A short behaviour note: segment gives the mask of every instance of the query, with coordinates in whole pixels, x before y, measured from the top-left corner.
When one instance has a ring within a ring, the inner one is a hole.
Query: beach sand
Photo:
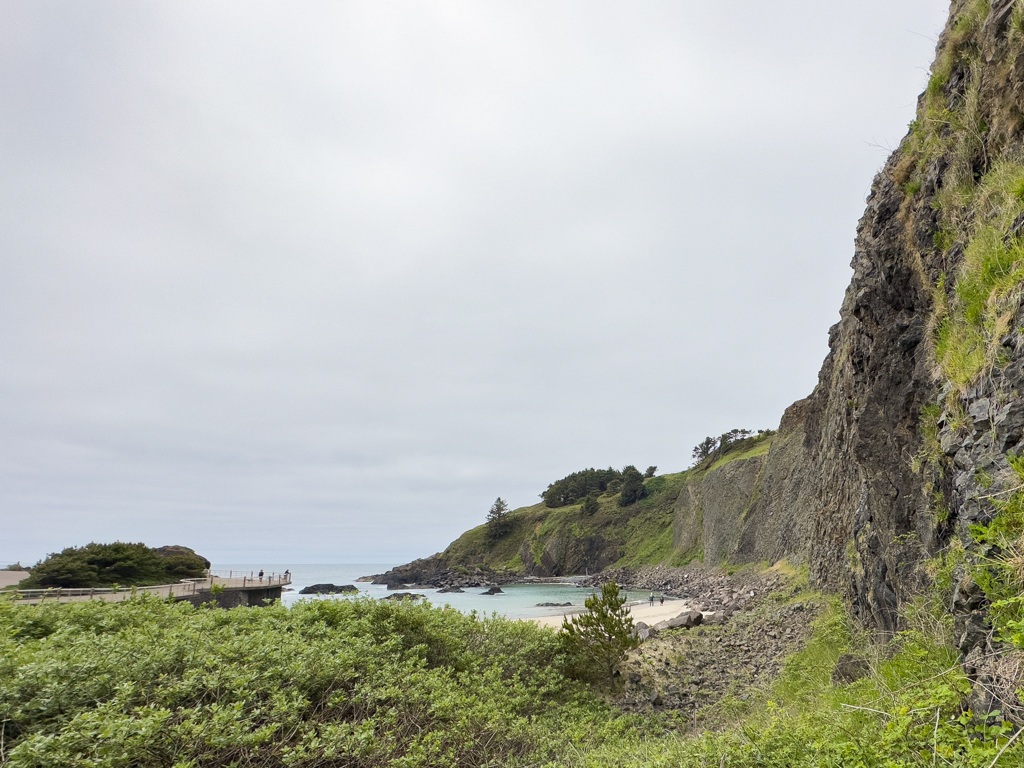
[[[646,602],[630,607],[630,614],[635,621],[642,621],[650,625],[673,618],[681,613],[690,609],[690,601],[682,600],[672,600],[666,599],[664,605],[660,605],[656,599],[653,607]],[[549,616],[545,617],[527,619],[543,627],[559,628],[562,624],[563,616]]]
[[[27,578],[30,574],[25,571],[0,571],[0,588],[14,585]]]

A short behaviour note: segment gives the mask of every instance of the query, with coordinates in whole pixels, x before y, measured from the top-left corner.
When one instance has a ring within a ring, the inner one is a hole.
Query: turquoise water
[[[584,600],[592,593],[591,589],[562,584],[526,584],[502,586],[502,594],[491,596],[483,595],[485,588],[469,588],[464,593],[440,594],[435,590],[403,590],[421,594],[434,606],[448,606],[465,613],[497,614],[509,618],[552,616],[583,609]],[[301,599],[349,599],[360,596],[382,598],[390,594],[385,586],[356,582],[360,577],[383,573],[396,564],[276,564],[272,565],[228,564],[214,564],[214,571],[227,571],[258,572],[261,568],[267,573],[283,573],[286,569],[291,572],[293,592],[284,592],[281,601],[287,606]],[[351,584],[359,588],[359,594],[351,596],[305,596],[297,594],[301,588],[317,583]],[[571,602],[573,606],[565,608],[539,608],[537,602]],[[645,601],[648,593],[635,592],[627,594],[630,601]]]

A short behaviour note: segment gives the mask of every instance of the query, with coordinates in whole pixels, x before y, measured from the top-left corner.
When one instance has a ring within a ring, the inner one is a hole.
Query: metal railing
[[[16,601],[23,602],[40,603],[49,601],[68,602],[102,599],[113,602],[124,601],[136,595],[147,594],[165,598],[191,595],[219,586],[226,590],[284,586],[291,583],[291,573],[264,573],[261,578],[258,571],[248,573],[236,571],[208,571],[206,577],[185,579],[173,584],[146,586],[102,588],[55,588],[6,590],[0,594],[13,594]]]

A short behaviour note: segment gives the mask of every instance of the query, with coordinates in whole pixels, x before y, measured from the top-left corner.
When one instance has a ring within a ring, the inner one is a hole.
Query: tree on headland
[[[596,492],[601,493],[614,490],[616,481],[621,480],[621,473],[609,467],[606,471],[592,468],[575,472],[550,484],[546,490],[541,494],[546,506],[550,508],[557,508],[570,505],[590,494]]]
[[[692,456],[695,460],[695,463],[700,463],[709,457],[716,449],[718,445],[718,438],[707,437],[693,449]]]
[[[586,612],[571,617],[567,616],[563,619],[561,639],[568,658],[567,666],[570,676],[583,680],[595,681],[602,678],[611,681],[616,666],[622,661],[628,651],[639,646],[639,640],[633,630],[633,621],[625,604],[627,599],[613,580],[602,586],[601,592],[593,594],[585,600]]]
[[[620,507],[629,506],[646,497],[647,493],[644,483],[644,477],[634,465],[627,465],[622,472],[622,485],[618,503]]]
[[[657,470],[657,466],[652,465],[647,468],[644,474],[644,478],[653,478]]]
[[[109,587],[115,584],[123,586],[141,586],[173,583],[185,578],[195,578],[203,576],[210,563],[189,548],[176,546],[153,549],[142,543],[115,542],[111,544],[102,544],[93,542],[82,547],[69,547],[58,553],[51,554],[32,568],[30,577],[21,583],[21,588],[92,588]]]
[[[744,429],[733,429],[717,437],[707,437],[693,449],[692,454],[695,466],[707,463],[712,463],[727,453],[732,448],[752,442],[757,442],[775,435],[775,430],[758,430],[755,437],[752,431]]]
[[[487,534],[490,539],[495,540],[502,537],[511,531],[511,522],[508,518],[509,512],[508,504],[502,498],[498,497],[487,514],[486,523]]]
[[[581,506],[581,512],[587,516],[591,516],[597,512],[600,507],[599,503],[595,497],[589,494],[584,500]]]

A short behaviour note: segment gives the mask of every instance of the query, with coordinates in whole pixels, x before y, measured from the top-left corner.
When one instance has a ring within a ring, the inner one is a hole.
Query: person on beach
[[[660,598],[660,605],[663,606],[664,604],[665,599],[664,594],[661,594],[659,600]]]
[[[653,607],[655,598],[655,595],[653,591],[650,594],[649,603],[650,607]]]

